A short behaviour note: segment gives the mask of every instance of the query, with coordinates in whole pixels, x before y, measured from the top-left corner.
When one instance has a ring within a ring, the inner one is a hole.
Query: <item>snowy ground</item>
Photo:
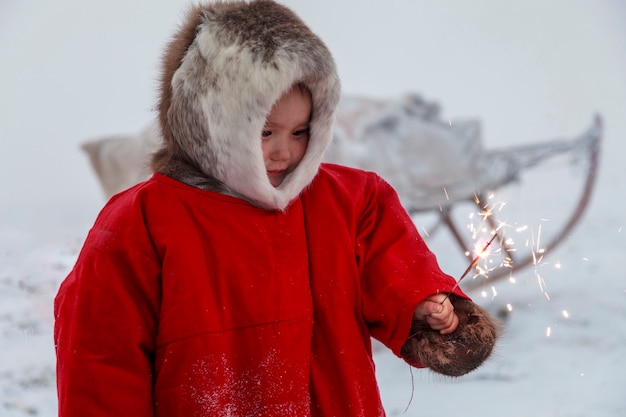
[[[502,313],[506,331],[495,356],[486,366],[457,381],[413,370],[381,348],[376,351],[380,386],[389,416],[445,415],[453,412],[486,416],[626,416],[626,324],[626,276],[619,264],[626,252],[624,183],[626,170],[622,160],[626,150],[626,7],[620,0],[530,1],[511,3],[494,0],[394,1],[385,3],[370,1],[353,2],[286,0],[326,41],[335,54],[346,92],[386,97],[413,90],[440,102],[446,117],[480,118],[486,147],[492,148],[573,135],[587,128],[595,111],[607,122],[599,182],[584,220],[568,239],[538,265],[515,274],[516,283],[502,282],[471,295],[494,313]],[[58,285],[71,267],[85,235],[103,201],[97,183],[77,145],[90,136],[137,131],[151,118],[158,56],[186,0],[157,3],[146,0],[94,2],[71,0],[22,2],[11,0],[0,3],[0,92],[0,339],[0,416],[56,416],[52,303]],[[579,171],[545,169],[500,196],[510,202],[501,215],[510,224],[526,224],[530,233],[558,222],[576,198]],[[464,269],[445,234],[434,235],[429,241],[446,269],[455,276]]]

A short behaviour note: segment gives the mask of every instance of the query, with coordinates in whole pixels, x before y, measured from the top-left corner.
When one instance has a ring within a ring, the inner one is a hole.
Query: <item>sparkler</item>
[[[456,282],[455,286],[450,290],[446,296],[441,302],[440,304],[442,304],[449,298],[450,294],[456,290],[459,286],[461,282],[478,263],[483,255],[487,250],[498,235],[499,234],[495,233],[494,234],[491,239],[487,242],[479,253],[474,257],[472,261],[464,272],[461,276]]]

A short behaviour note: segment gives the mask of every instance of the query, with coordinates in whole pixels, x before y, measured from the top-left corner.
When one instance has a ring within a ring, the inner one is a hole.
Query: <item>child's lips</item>
[[[287,171],[286,169],[282,169],[280,170],[267,170],[267,174],[270,181],[273,186],[276,187],[281,184],[283,180],[286,175]]]
[[[279,176],[284,174],[286,170],[285,169],[282,169],[278,170],[267,170],[267,174],[270,176]]]

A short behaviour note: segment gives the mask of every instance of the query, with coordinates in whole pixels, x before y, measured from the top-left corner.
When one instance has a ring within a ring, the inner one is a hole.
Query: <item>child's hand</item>
[[[401,355],[409,364],[419,367],[427,367],[438,373],[450,376],[461,376],[477,368],[489,357],[492,352],[500,332],[498,322],[485,310],[470,300],[453,294],[446,301],[445,294],[439,294],[426,299],[416,307],[409,337],[401,349]]]
[[[449,298],[446,298],[446,294],[437,294],[429,297],[420,303],[414,311],[414,316],[416,320],[424,321],[434,330],[439,330],[441,334],[449,334],[455,331],[460,321],[454,311],[454,307],[451,303]],[[444,299],[446,300],[441,304]]]

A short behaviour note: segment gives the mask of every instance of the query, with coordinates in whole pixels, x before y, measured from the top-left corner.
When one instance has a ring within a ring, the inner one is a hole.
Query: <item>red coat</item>
[[[312,184],[285,212],[264,210],[236,198],[194,188],[160,175],[113,198],[103,209],[88,236],[74,268],[62,285],[55,302],[55,337],[58,359],[59,416],[169,416],[384,416],[375,377],[370,335],[398,354],[408,335],[415,306],[430,294],[449,291],[456,282],[441,271],[391,187],[375,174],[324,164]]]

